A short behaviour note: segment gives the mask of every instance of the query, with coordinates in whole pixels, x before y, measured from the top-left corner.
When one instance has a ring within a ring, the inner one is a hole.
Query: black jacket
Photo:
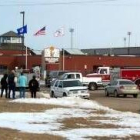
[[[33,79],[29,81],[29,89],[35,91],[37,91],[39,87],[39,84],[37,80],[35,79]]]
[[[15,75],[14,74],[10,74],[8,77],[8,85],[11,87],[15,87],[15,80],[14,82]]]
[[[2,77],[1,82],[1,87],[3,88],[7,88],[8,86],[7,77],[3,76],[5,77]]]

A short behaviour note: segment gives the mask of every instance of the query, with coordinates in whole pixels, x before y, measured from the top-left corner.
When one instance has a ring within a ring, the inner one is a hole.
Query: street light
[[[130,38],[131,32],[129,32],[127,33],[128,37],[128,54],[130,54],[130,47],[129,49],[130,45]]]
[[[72,28],[70,28],[69,31],[71,34],[71,50],[73,47],[73,35],[74,29]]]
[[[24,34],[23,32],[22,45],[22,56],[23,58],[23,54],[24,42]],[[23,28],[24,26],[25,14],[25,12],[23,11],[19,13],[22,14],[23,18]],[[26,48],[26,56],[25,65],[25,69],[27,69],[27,46]]]

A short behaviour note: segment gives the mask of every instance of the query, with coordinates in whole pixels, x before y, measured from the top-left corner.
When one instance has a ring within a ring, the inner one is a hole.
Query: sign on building
[[[45,62],[48,63],[59,63],[60,54],[60,50],[59,49],[52,46],[44,49],[44,54]]]

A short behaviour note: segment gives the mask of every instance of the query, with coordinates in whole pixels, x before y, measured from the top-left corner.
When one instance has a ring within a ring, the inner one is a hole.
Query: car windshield
[[[65,73],[67,72],[63,71],[61,72],[59,72],[58,76],[61,76]]]
[[[130,85],[134,84],[132,81],[120,81],[120,83],[119,81],[120,85],[129,85],[132,84]]]
[[[57,72],[55,71],[51,71],[49,75],[49,76],[53,78],[56,77],[57,77]]]
[[[63,87],[71,87],[82,86],[82,83],[81,82],[77,80],[72,80],[74,81],[64,81],[63,83]]]

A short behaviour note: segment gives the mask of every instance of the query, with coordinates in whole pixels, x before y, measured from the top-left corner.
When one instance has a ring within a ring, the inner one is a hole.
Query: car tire
[[[138,94],[133,94],[133,97],[136,98],[138,97]]]
[[[67,94],[65,93],[63,93],[63,97],[67,97]]]
[[[97,84],[95,83],[90,83],[89,86],[89,90],[93,90],[91,91],[97,90]]]
[[[114,94],[115,97],[119,97],[117,90],[116,91],[115,89]]]
[[[125,94],[122,96],[126,98],[127,96],[127,94]]]
[[[52,90],[51,95],[52,96],[50,97],[55,98],[54,92]]]
[[[107,96],[108,98],[109,94],[107,90],[106,88],[105,92],[105,96]]]

